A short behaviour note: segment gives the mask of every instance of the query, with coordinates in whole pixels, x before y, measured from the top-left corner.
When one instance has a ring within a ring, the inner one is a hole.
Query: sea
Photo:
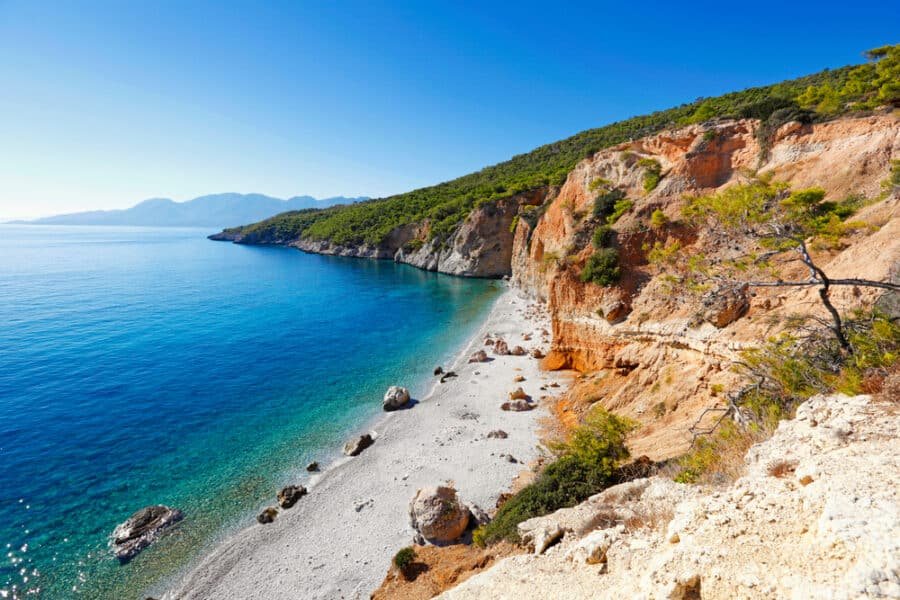
[[[217,541],[250,523],[283,485],[307,481],[306,464],[314,460],[326,465],[337,458],[342,442],[379,418],[384,390],[394,384],[409,387],[415,399],[427,393],[433,382],[433,369],[451,360],[478,328],[503,288],[502,282],[466,279],[431,273],[391,262],[311,255],[290,248],[245,246],[207,240],[205,229],[1,225],[0,234],[0,598],[142,599],[148,594],[159,594]],[[158,503],[181,509],[186,518],[128,564],[119,564],[109,549],[110,532],[137,510]]]

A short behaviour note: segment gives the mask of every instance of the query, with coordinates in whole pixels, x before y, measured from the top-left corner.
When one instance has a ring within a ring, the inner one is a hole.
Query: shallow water
[[[434,366],[448,361],[485,316],[502,287],[495,282],[447,277],[388,262],[315,256],[284,248],[248,247],[207,241],[203,229],[174,229],[0,226],[0,545],[0,598],[24,596],[29,589],[46,598],[137,598],[173,576],[218,537],[250,521],[258,508],[272,503],[277,486],[304,479],[306,462],[331,458],[342,440],[380,412],[380,397],[388,384],[406,384],[416,396],[426,393]],[[128,565],[120,566],[106,547],[111,530],[138,508],[158,502],[183,509],[186,519]]]

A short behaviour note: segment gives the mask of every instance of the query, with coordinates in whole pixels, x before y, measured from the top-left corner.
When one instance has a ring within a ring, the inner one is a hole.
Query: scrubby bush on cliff
[[[735,369],[746,377],[747,385],[728,396],[737,419],[723,418],[719,426],[707,435],[697,437],[691,450],[679,460],[675,480],[684,483],[708,482],[712,483],[734,479],[741,474],[744,454],[750,445],[770,435],[781,419],[791,417],[796,406],[813,395],[840,392],[850,395],[879,392],[885,380],[897,370],[900,353],[900,322],[876,311],[858,311],[845,320],[845,331],[854,352],[849,354],[843,350],[835,337],[821,328],[810,328],[808,320],[789,323],[788,332],[768,341],[759,348],[744,351]]]
[[[598,408],[591,412],[582,424],[574,430],[568,442],[553,446],[558,458],[544,469],[533,483],[523,489],[502,505],[492,521],[476,530],[473,540],[482,545],[505,540],[518,542],[517,525],[526,519],[547,514],[560,508],[573,506],[610,485],[617,466],[629,456],[625,443],[626,435],[636,426],[632,422]]]
[[[586,283],[588,282],[603,286],[609,286],[614,284],[621,278],[621,269],[619,266],[619,256],[618,251],[613,248],[601,248],[594,251],[588,259],[580,274],[581,281]]]
[[[642,181],[644,191],[648,193],[654,190],[657,186],[661,178],[662,167],[656,159],[645,158],[638,161],[638,166],[644,170]]]

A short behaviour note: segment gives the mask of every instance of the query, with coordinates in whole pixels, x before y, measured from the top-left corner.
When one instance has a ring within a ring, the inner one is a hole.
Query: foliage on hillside
[[[900,61],[900,45],[870,51],[869,56],[874,62],[864,65],[831,70],[789,81],[727,94],[714,98],[702,99],[670,109],[628,119],[584,132],[448,182],[381,199],[310,213],[306,211],[286,213],[240,229],[249,239],[274,240],[290,235],[330,241],[336,244],[380,243],[398,226],[429,220],[431,238],[446,239],[475,206],[543,186],[561,184],[578,161],[602,149],[657,133],[666,128],[726,117],[762,119],[765,123],[778,111],[777,119],[765,131],[786,118],[796,118],[800,110],[804,119],[826,118],[851,110],[867,109],[878,104],[897,102],[900,97],[897,72]],[[651,175],[646,184],[649,189],[655,184]]]

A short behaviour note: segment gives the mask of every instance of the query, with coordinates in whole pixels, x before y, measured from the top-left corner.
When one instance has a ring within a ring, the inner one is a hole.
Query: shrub
[[[647,194],[656,188],[661,178],[662,167],[658,161],[654,159],[645,158],[638,161],[638,166],[644,168],[643,181],[643,189]]]
[[[629,211],[633,206],[633,201],[623,198],[615,202],[612,212],[607,217],[607,223],[611,225],[617,222],[618,220],[624,213]]]
[[[651,215],[650,224],[653,229],[659,229],[665,226],[669,222],[664,212],[660,209],[655,209]]]
[[[610,286],[617,282],[621,276],[621,270],[618,264],[619,254],[614,248],[601,248],[596,250],[588,259],[581,273],[580,278],[582,282],[590,282],[602,286]]]
[[[398,551],[393,558],[393,564],[402,572],[406,572],[417,556],[415,550],[411,545]]]
[[[559,456],[541,472],[533,483],[527,486],[503,504],[491,522],[479,529],[476,538],[481,544],[490,544],[504,539],[513,542],[519,542],[517,525],[527,519],[548,514],[560,508],[573,506],[610,485],[616,466],[629,456],[625,443],[626,436],[636,425],[630,421],[616,416],[599,408],[591,412],[582,424],[574,430],[568,443],[553,446]]]
[[[592,236],[592,245],[597,249],[609,247],[613,240],[615,231],[608,225],[601,225],[596,227]]]
[[[614,211],[617,204],[625,198],[625,193],[620,189],[615,188],[601,191],[595,199],[593,209],[593,215],[598,218],[604,219],[609,217]]]

